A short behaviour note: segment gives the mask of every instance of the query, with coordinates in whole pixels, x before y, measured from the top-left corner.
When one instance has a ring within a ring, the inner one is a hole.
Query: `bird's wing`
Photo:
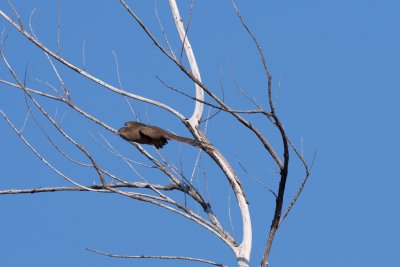
[[[163,133],[165,133],[165,131],[160,128],[153,126],[145,126],[140,129],[140,133],[143,135],[144,135],[153,139],[157,139],[157,140],[162,138],[167,139],[167,135]]]

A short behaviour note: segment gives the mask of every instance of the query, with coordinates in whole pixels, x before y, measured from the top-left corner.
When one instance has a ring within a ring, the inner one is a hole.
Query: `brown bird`
[[[187,143],[194,146],[198,146],[199,142],[195,140],[188,138],[182,137],[168,132],[156,126],[146,125],[142,123],[134,121],[130,121],[125,123],[125,127],[118,130],[117,134],[121,136],[123,139],[141,144],[145,144],[154,145],[158,149],[163,147],[171,139]]]

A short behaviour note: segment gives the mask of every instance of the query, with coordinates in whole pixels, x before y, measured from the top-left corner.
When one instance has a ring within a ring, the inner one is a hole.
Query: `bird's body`
[[[118,130],[118,133],[123,139],[141,144],[145,144],[154,145],[158,149],[163,147],[171,139],[187,143],[191,145],[198,146],[198,142],[192,139],[179,136],[168,132],[156,126],[147,125],[139,122],[134,121],[130,121],[125,123],[125,127]]]

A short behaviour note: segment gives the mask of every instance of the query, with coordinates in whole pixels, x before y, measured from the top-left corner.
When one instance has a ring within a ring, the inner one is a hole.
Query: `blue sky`
[[[317,156],[309,182],[294,209],[278,231],[271,253],[271,266],[364,266],[395,266],[398,261],[397,250],[399,237],[398,189],[400,185],[397,171],[400,129],[398,120],[400,92],[400,34],[400,3],[396,1],[309,1],[237,1],[238,6],[263,48],[272,76],[277,110],[291,139],[304,150],[305,157],[310,162],[316,150]],[[160,261],[112,259],[87,252],[84,248],[93,248],[111,253],[137,255],[145,254],[180,255],[204,258],[235,266],[235,258],[222,242],[190,221],[144,203],[109,194],[63,193],[1,196],[0,253],[2,266],[160,266]],[[84,67],[82,51],[85,42],[85,66],[89,72],[116,86],[118,82],[113,51],[117,56],[122,86],[125,90],[168,103],[189,117],[192,113],[192,102],[166,89],[155,77],[193,94],[193,84],[157,50],[117,1],[62,1],[61,18],[61,55],[80,67]],[[219,83],[223,82],[226,102],[239,109],[253,107],[234,86],[234,81],[264,105],[266,100],[265,79],[256,49],[241,26],[229,1],[195,1],[189,37],[198,61],[204,83],[221,95]],[[260,147],[258,141],[227,114],[221,114],[209,121],[208,137],[230,161],[239,174],[249,198],[254,226],[254,239],[251,266],[258,266],[263,251],[273,210],[274,198],[239,169],[238,160],[255,176],[271,187],[277,186],[276,166]],[[2,164],[0,190],[67,185],[39,161],[4,121],[0,120],[0,157]],[[99,145],[102,134],[118,149],[135,160],[145,161],[132,146],[99,126],[84,120],[60,103],[49,103],[40,99],[71,135],[84,144],[104,166],[124,177],[134,177],[126,166]],[[133,116],[125,100],[57,64],[70,90],[74,101],[116,129]],[[43,54],[1,18],[0,25],[7,38],[2,50],[21,77],[26,76],[28,86],[47,89],[42,82],[57,84],[57,80]],[[15,1],[15,5],[27,29],[31,11],[36,8],[32,23],[39,39],[53,50],[57,50],[57,1]],[[76,167],[61,157],[47,142],[30,117],[24,131],[27,138],[61,169],[86,185],[97,181],[92,170]],[[210,188],[210,197],[225,226],[230,230],[227,212],[229,190],[226,182],[208,159],[204,156]],[[0,84],[0,106],[20,129],[27,113],[23,93]],[[133,101],[143,121],[163,127],[185,136],[190,135],[177,119],[156,108]],[[190,173],[195,152],[184,145],[171,143],[162,151],[173,161],[178,163],[182,152],[184,171]],[[131,5],[162,42],[153,1]],[[156,0],[158,12],[174,49],[179,54],[180,47],[167,5]],[[294,165],[289,171],[287,196],[292,196],[301,181],[301,171],[293,156]],[[84,159],[36,112],[38,119],[62,146],[80,160]],[[253,121],[277,146],[277,133],[259,117]],[[12,80],[5,67],[0,64],[0,78]],[[162,266],[189,266],[186,262],[164,262]],[[182,17],[188,17],[188,5],[180,1]],[[12,14],[6,3],[1,3],[0,8],[8,14]],[[234,221],[235,233],[240,236],[240,222]],[[231,202],[233,218],[238,219],[234,201]],[[154,182],[164,178],[155,173],[151,173]]]

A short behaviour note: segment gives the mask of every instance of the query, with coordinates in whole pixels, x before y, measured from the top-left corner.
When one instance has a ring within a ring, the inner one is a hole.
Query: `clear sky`
[[[317,155],[309,182],[294,209],[278,231],[271,252],[271,266],[343,267],[397,266],[400,217],[398,196],[400,177],[394,167],[399,163],[400,35],[400,2],[396,0],[304,1],[238,1],[237,5],[262,46],[272,75],[277,110],[292,141],[303,149],[309,163],[316,151]],[[190,221],[148,204],[109,194],[64,192],[26,195],[0,195],[0,265],[6,267],[29,266],[189,266],[188,262],[112,259],[88,252],[84,248],[92,248],[116,254],[135,255],[180,255],[204,258],[235,266],[235,260],[231,252],[221,241]],[[117,1],[61,1],[61,55],[80,67],[114,85],[119,86],[114,55],[118,57],[118,66],[122,86],[125,90],[168,103],[189,117],[192,110],[192,102],[164,87],[156,77],[193,95],[193,84],[161,54]],[[203,1],[195,1],[189,33],[189,37],[198,61],[204,83],[221,96],[220,81],[224,84],[225,101],[238,109],[253,108],[234,86],[234,81],[265,106],[266,82],[256,48],[241,26],[229,1]],[[209,139],[218,146],[237,170],[249,198],[254,226],[254,238],[251,266],[258,266],[265,244],[273,210],[274,198],[239,168],[238,160],[256,177],[274,189],[277,184],[276,167],[260,146],[256,139],[226,114],[220,114],[209,122]],[[5,120],[0,119],[0,190],[68,185],[41,163],[11,129]],[[127,166],[113,156],[98,143],[105,144],[102,135],[114,146],[134,160],[144,161],[134,147],[102,128],[81,118],[61,103],[49,103],[39,98],[69,133],[88,148],[104,166],[124,177],[135,177]],[[57,64],[75,102],[117,129],[133,117],[125,100]],[[42,52],[25,39],[4,20],[0,19],[2,34],[7,37],[3,50],[9,61],[30,87],[51,91],[44,83],[57,84],[57,79]],[[32,25],[38,38],[51,49],[57,50],[57,1],[14,1],[25,28],[29,28],[29,17],[33,9]],[[28,117],[24,132],[28,140],[59,168],[86,185],[96,182],[95,174],[90,170],[79,168],[61,157],[47,141],[32,119]],[[155,12],[155,2],[175,53],[179,54],[180,46],[172,24],[171,13],[163,1],[130,1],[133,8],[159,39],[163,41]],[[210,189],[209,196],[226,227],[230,229],[228,215],[228,184],[205,156]],[[0,107],[20,129],[28,112],[22,92],[0,84]],[[163,127],[185,136],[190,135],[176,118],[159,109],[132,101],[143,121]],[[183,144],[171,143],[162,151],[179,166],[181,150],[185,173],[190,174],[195,153]],[[289,171],[287,196],[292,196],[303,177],[293,156],[294,165]],[[68,152],[72,149],[36,111],[36,115],[43,126]],[[267,123],[259,118],[254,121],[278,148],[277,135]],[[240,237],[240,225],[234,200],[230,200],[235,232]],[[180,1],[182,16],[188,21],[188,1]],[[13,81],[2,62],[0,66],[0,78]],[[15,18],[5,0],[1,2],[0,9]],[[165,178],[154,172],[150,177],[159,183]],[[75,150],[71,156],[84,160]]]

